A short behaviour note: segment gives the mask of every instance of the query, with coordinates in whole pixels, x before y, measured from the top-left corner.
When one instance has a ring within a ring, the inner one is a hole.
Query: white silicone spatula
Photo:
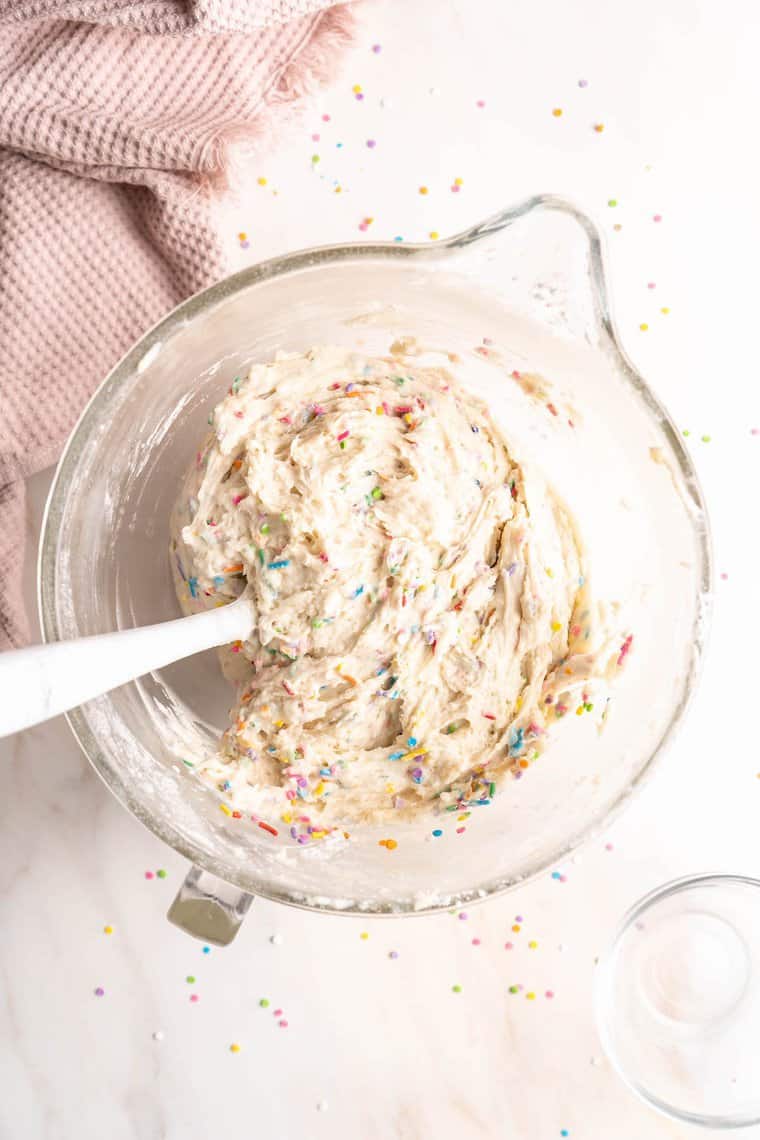
[[[255,610],[251,601],[243,596],[233,603],[191,616],[146,627],[15,650],[0,654],[0,737],[6,736],[63,712],[151,671],[209,648],[248,637],[255,622]]]

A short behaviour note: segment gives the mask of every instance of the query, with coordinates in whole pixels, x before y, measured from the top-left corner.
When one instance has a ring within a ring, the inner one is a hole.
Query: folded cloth
[[[177,302],[229,272],[230,237],[223,224],[226,193],[238,149],[271,139],[295,98],[332,76],[340,49],[350,41],[353,21],[347,6],[331,7],[332,0],[0,0],[0,650],[24,643],[28,633],[22,598],[25,477],[54,462],[86,399],[131,343]]]

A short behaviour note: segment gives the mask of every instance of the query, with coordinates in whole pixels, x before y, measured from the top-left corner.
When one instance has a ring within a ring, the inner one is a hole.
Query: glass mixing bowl
[[[196,864],[169,917],[219,943],[230,939],[253,894],[333,913],[420,913],[489,897],[541,872],[599,829],[642,782],[683,716],[702,656],[711,584],[708,526],[697,478],[676,428],[622,351],[611,320],[598,232],[586,217],[563,200],[536,196],[446,241],[420,245],[375,243],[308,250],[254,266],[187,300],[145,335],[103,382],[72,433],[50,492],[38,569],[41,616],[45,640],[67,639],[173,618],[179,613],[168,563],[168,519],[183,476],[207,430],[207,416],[245,364],[326,342],[384,354],[398,337],[415,336],[421,345],[457,353],[462,380],[485,399],[509,438],[519,438],[516,455],[532,454],[576,514],[588,549],[595,596],[613,603],[610,622],[635,634],[602,732],[583,717],[558,725],[548,749],[521,781],[508,783],[489,807],[406,823],[352,828],[352,835],[298,847],[283,828],[275,839],[247,819],[233,820],[219,810],[218,797],[185,769],[182,749],[213,744],[226,725],[232,694],[211,651],[132,682],[71,712],[68,722],[93,765],[121,802],[157,835]],[[546,377],[548,397],[529,399],[511,376],[512,370]],[[392,832],[398,846],[391,852],[377,841]]]

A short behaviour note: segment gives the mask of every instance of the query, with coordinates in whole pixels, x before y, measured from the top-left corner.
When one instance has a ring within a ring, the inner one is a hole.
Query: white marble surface
[[[366,921],[315,916],[257,901],[233,947],[208,954],[163,919],[186,867],[117,805],[81,757],[63,722],[55,721],[3,743],[0,756],[0,1131],[1,1140],[198,1139],[214,1136],[336,1137],[342,1140],[555,1140],[564,1128],[572,1140],[685,1139],[693,1130],[656,1115],[631,1097],[601,1056],[589,1006],[595,960],[627,905],[654,885],[678,874],[710,869],[759,874],[760,759],[752,730],[760,605],[755,489],[760,463],[760,387],[756,379],[756,267],[758,246],[756,143],[758,18],[754,4],[643,0],[636,4],[419,0],[376,3],[364,11],[362,33],[341,77],[269,159],[257,162],[238,214],[251,260],[299,246],[360,236],[357,224],[371,215],[370,236],[415,238],[456,229],[527,193],[549,190],[569,194],[597,218],[609,236],[613,285],[621,330],[633,356],[690,436],[713,516],[718,582],[713,638],[699,698],[660,775],[609,833],[561,869],[567,881],[545,878],[459,917]],[[47,477],[33,481],[28,542],[35,545]],[[536,990],[535,1002],[507,992],[513,982]],[[521,934],[509,935],[516,914],[524,916]],[[143,877],[162,867],[166,879]]]

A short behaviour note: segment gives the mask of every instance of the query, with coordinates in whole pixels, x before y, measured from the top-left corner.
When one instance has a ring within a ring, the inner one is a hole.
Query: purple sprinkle
[[[382,49],[380,44],[375,44],[373,45],[372,46],[372,52],[376,54],[380,53]]]
[[[354,94],[357,101],[362,101],[364,98],[364,94],[360,92]]]
[[[102,987],[98,986],[94,991],[95,996],[101,997],[104,996],[105,991]]]
[[[375,148],[376,144],[376,140],[372,139],[368,139],[367,141],[366,139],[366,144],[367,148],[371,149]]]
[[[393,960],[394,960],[398,959],[399,955],[397,951],[394,950],[389,952],[389,958]]]
[[[468,919],[468,913],[466,912],[460,912],[458,916],[459,920],[463,921]]]
[[[511,576],[515,571],[517,567],[517,562],[513,562],[507,569],[508,576]]]
[[[578,82],[578,87],[581,88],[586,88],[588,85],[588,81],[585,79],[580,79]]]
[[[522,915],[518,915],[514,918],[515,923],[522,923],[524,920]]]

